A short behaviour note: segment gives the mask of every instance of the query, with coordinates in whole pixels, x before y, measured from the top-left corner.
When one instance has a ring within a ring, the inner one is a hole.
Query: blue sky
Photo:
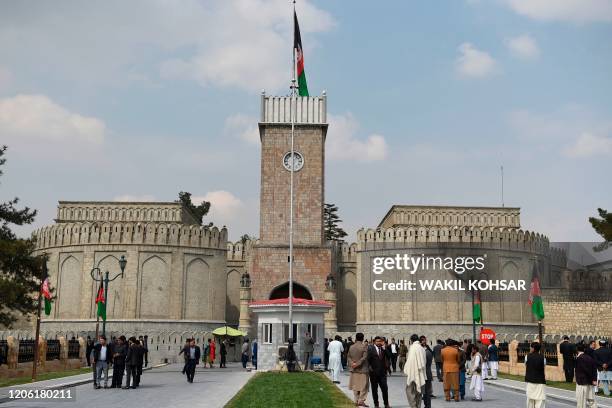
[[[305,53],[306,72],[311,95],[327,90],[331,123],[327,141],[326,201],[338,204],[347,230],[353,234],[361,226],[375,226],[392,204],[500,205],[500,164],[505,168],[505,204],[522,207],[522,226],[561,241],[597,240],[586,219],[600,207],[612,209],[612,103],[612,2],[604,0],[460,0],[433,2],[299,1],[297,5]],[[256,128],[260,89],[276,94],[286,94],[291,64],[291,7],[289,1],[187,1],[72,3],[6,2],[0,15],[0,142],[10,145],[0,195],[3,200],[18,195],[24,203],[40,210],[35,227],[51,223],[58,200],[172,200],[183,189],[213,202],[210,221],[230,227],[230,238],[258,234],[259,150]]]

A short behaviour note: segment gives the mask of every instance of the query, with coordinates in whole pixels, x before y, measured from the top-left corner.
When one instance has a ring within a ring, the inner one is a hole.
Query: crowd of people
[[[100,335],[96,341],[95,341],[88,335],[86,347],[86,358],[88,366],[92,367],[94,380],[93,385],[94,389],[109,388],[135,389],[139,387],[143,368],[148,365],[148,351],[146,343],[142,335],[138,339],[134,336],[127,339],[125,336],[113,337],[109,343],[105,335]],[[113,375],[109,385],[109,370],[112,366]],[[125,373],[126,379],[125,385],[123,385],[123,379]],[[102,387],[102,377],[104,377],[104,384]]]

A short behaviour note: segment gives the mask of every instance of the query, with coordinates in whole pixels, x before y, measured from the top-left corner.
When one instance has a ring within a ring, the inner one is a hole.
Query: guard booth
[[[258,370],[279,370],[283,368],[282,358],[287,348],[290,336],[289,323],[289,298],[250,302],[249,308],[257,318],[258,360]],[[305,333],[309,332],[315,342],[313,356],[318,357],[323,361],[324,353],[323,349],[325,328],[324,323],[324,316],[332,308],[332,304],[322,301],[293,298],[293,332],[295,337],[294,349],[301,367],[304,367],[303,354]]]

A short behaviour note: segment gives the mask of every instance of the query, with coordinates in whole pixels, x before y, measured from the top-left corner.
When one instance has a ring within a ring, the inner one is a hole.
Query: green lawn
[[[354,403],[350,400],[322,373],[308,372],[286,373],[265,372],[255,374],[239,393],[227,404],[225,408],[257,408],[261,407],[272,408],[278,407],[287,408],[316,407],[343,408],[354,407]]]
[[[569,383],[562,381],[553,381],[547,380],[546,385],[550,387],[562,389],[571,391],[575,391],[575,383]],[[516,380],[517,381],[524,382],[524,376],[515,375],[498,372],[498,377],[506,379]],[[600,393],[598,396],[605,396]]]
[[[92,369],[89,367],[85,367],[78,369],[73,369],[64,371],[43,373],[37,375],[37,381],[41,381],[46,380],[71,376],[81,374],[88,373],[92,373]],[[25,376],[27,377],[5,378],[0,378],[0,387],[4,387],[28,383],[31,383],[31,376]]]

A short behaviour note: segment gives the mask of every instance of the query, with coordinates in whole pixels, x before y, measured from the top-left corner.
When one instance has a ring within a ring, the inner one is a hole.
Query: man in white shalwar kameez
[[[481,355],[476,347],[472,351],[472,356],[470,369],[472,373],[470,388],[473,393],[472,401],[482,401],[482,397],[484,392],[484,383],[482,375],[483,360]]]
[[[333,382],[339,384],[339,375],[342,370],[341,356],[344,349],[341,340],[340,336],[336,335],[333,341],[329,343],[328,347],[329,355],[329,366],[328,366]]]
[[[525,378],[526,386],[527,408],[545,408],[546,395],[545,388],[545,374],[546,360],[540,352],[542,346],[537,342],[533,342],[530,347],[530,353],[525,356]]]
[[[426,360],[426,355],[425,350],[420,343],[418,335],[414,334],[410,338],[411,344],[407,356],[406,362],[404,366],[404,372],[406,375],[406,393],[409,405],[412,408],[420,408],[421,404],[423,387],[426,382],[426,374],[425,370]]]

